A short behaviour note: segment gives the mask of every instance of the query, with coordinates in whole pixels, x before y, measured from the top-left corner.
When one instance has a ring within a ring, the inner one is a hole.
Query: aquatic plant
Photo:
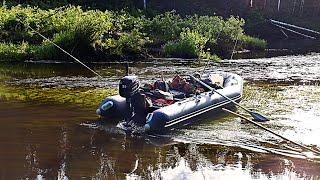
[[[116,89],[109,88],[105,89],[95,89],[83,88],[79,89],[75,88],[76,89],[64,88],[48,88],[34,87],[12,86],[0,85],[0,100],[13,100],[33,102],[37,103],[50,104],[54,103],[55,104],[64,104],[75,105],[87,108],[95,108],[105,97],[113,95],[117,93]]]

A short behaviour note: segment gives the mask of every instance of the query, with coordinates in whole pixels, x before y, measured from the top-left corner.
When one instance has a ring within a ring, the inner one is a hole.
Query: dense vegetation
[[[19,5],[26,6],[36,6],[41,8],[42,9],[51,9],[63,6],[70,4],[83,7],[83,8],[90,9],[96,9],[105,10],[107,9],[112,10],[116,10],[127,9],[131,11],[136,11],[139,7],[143,6],[143,1],[141,0],[4,0],[4,3],[8,6],[15,6],[21,4]]]
[[[197,16],[197,15],[182,17],[172,11],[149,18],[145,17],[141,12],[134,15],[130,14],[125,11],[116,11],[84,10],[80,7],[70,6],[64,6],[53,9],[45,10],[34,7],[28,7],[14,6],[8,9],[5,5],[0,8],[0,59],[20,60],[31,59],[68,59],[68,57],[46,40],[39,36],[36,32],[39,32],[75,56],[87,61],[94,60],[119,59],[132,57],[137,58],[146,58],[150,56],[215,59],[219,57],[228,57],[231,52],[235,49],[263,49],[267,46],[265,41],[245,35],[243,31],[244,20],[233,16],[227,19],[216,16]]]

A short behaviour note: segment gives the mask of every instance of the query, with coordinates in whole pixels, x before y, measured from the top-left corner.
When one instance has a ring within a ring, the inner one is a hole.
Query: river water
[[[93,97],[97,91],[102,91],[108,87],[116,87],[118,79],[124,74],[124,67],[120,64],[90,64],[94,69],[105,77],[100,80],[75,63],[29,62],[23,64],[0,63],[0,77],[1,81],[0,96],[0,179],[163,179],[320,179],[320,158],[297,147],[249,124],[242,123],[239,118],[226,114],[200,116],[201,123],[179,129],[161,136],[137,136],[127,135],[116,128],[116,124],[98,121],[95,111],[97,99]],[[213,70],[234,72],[245,78],[244,95],[241,105],[255,109],[272,119],[263,125],[290,139],[313,148],[320,148],[320,86],[320,53],[300,56],[288,56],[262,59],[228,60],[217,63],[153,60],[149,62],[131,64],[131,73],[138,75],[144,83],[162,77],[168,77],[178,73],[189,73]]]

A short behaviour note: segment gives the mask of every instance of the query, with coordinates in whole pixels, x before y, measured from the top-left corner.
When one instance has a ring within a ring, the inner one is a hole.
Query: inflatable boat
[[[189,75],[183,76],[176,76],[172,79],[166,81],[164,79],[142,86],[139,81],[138,77],[134,76],[124,76],[119,83],[119,95],[108,97],[103,100],[96,111],[99,116],[106,120],[119,119],[121,126],[124,130],[130,129],[133,125],[140,127],[146,132],[156,132],[168,130],[183,126],[194,122],[195,117],[208,112],[218,112],[221,108],[234,106],[233,101],[238,102],[241,100],[243,89],[243,80],[240,76],[233,73],[225,72],[211,72],[204,74]]]

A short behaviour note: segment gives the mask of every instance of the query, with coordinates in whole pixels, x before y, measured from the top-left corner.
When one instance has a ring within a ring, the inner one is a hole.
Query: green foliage
[[[223,27],[219,35],[215,44],[210,44],[209,48],[218,55],[224,57],[229,58],[231,53],[234,49],[236,43],[238,44],[237,48],[239,45],[239,43],[237,43],[244,34],[243,30],[244,20],[236,17],[231,16],[230,18],[223,22]]]
[[[20,43],[22,44],[3,43],[0,43],[0,60],[4,60],[17,61],[25,60],[28,56],[28,51],[29,47],[28,43],[24,42]]]
[[[249,50],[263,50],[267,48],[267,42],[264,40],[263,40],[249,36],[245,35],[242,35],[240,39],[240,43],[242,43],[242,47]]]
[[[204,36],[208,38],[208,40],[211,44],[215,44],[217,39],[223,29],[224,21],[221,17],[215,16],[203,16],[193,15],[195,16],[190,16],[186,18],[185,25],[186,26],[197,31]]]
[[[244,19],[242,19],[235,17],[231,16],[227,21],[225,21],[222,32],[223,35],[231,39],[231,40],[235,40],[235,39],[239,38],[239,36],[243,34],[243,28],[242,28],[245,23]]]
[[[142,32],[142,28],[143,28],[147,20],[144,16],[134,17],[122,10],[121,12],[113,14],[113,27],[99,39],[94,42],[94,46],[96,50],[99,50],[110,56],[115,57],[132,56],[136,56],[144,53],[144,47],[146,43],[151,42],[146,34]]]
[[[137,54],[142,51],[142,46],[144,45],[146,41],[143,39],[142,32],[141,34],[138,30],[134,29],[131,33],[124,34],[116,41],[116,45],[112,53],[111,54],[119,55],[130,54]]]
[[[68,58],[68,56],[48,41],[42,41],[44,42],[40,45],[35,45],[30,48],[30,50],[32,53],[34,58],[38,60],[45,59],[55,60],[64,59]],[[75,33],[73,32],[61,32],[56,34],[55,34],[52,41],[68,52],[74,53],[73,52],[73,50],[76,44],[75,37]]]
[[[183,19],[172,11],[173,12],[168,12],[156,16],[151,20],[147,22],[145,27],[144,28],[147,34],[149,34],[151,38],[160,41],[166,41],[175,40],[179,35],[182,31],[183,25]]]
[[[213,55],[217,53],[218,55],[223,56],[227,56],[233,49],[235,43],[240,37],[244,35],[243,30],[244,20],[236,17],[231,16],[228,20],[224,20],[220,17],[216,16],[201,16],[195,15],[184,18],[174,14],[174,12],[170,12],[163,15],[156,16],[151,22],[150,24],[147,24],[147,32],[150,32],[150,37],[157,41],[156,37],[164,42],[171,41],[165,45],[165,53],[170,56],[189,57],[187,58],[194,57],[200,58],[217,59]],[[198,33],[198,34],[206,39],[206,43],[202,46],[198,46],[192,45],[191,41],[181,40],[181,35],[179,40],[177,40],[178,35],[176,34],[181,34],[186,28]],[[200,48],[196,50],[193,48]],[[187,50],[190,53],[186,53]]]
[[[136,29],[133,29],[131,32],[127,33],[123,33],[116,38],[115,39],[111,38],[104,38],[100,41],[97,41],[95,45],[96,48],[101,50],[102,51],[103,51],[111,56],[118,57],[127,56],[131,55],[132,56],[137,56],[141,54],[143,50],[142,46],[143,47],[148,41],[149,43],[149,39],[144,37],[143,34]]]
[[[166,55],[172,57],[192,58],[199,58],[207,41],[207,39],[197,32],[195,31],[190,31],[188,28],[187,30],[180,33],[180,40],[176,42],[170,42],[165,45],[164,48]]]
[[[33,29],[42,34],[75,56],[81,58],[88,60],[97,59],[145,56],[149,48],[164,48],[165,54],[172,57],[193,58],[205,58],[212,59],[216,53],[220,56],[231,52],[236,41],[241,41],[237,48],[263,49],[266,43],[257,39],[246,36],[243,31],[244,20],[236,17],[231,17],[225,21],[222,17],[212,16],[188,16],[183,18],[174,12],[169,12],[158,15],[152,18],[146,18],[141,11],[136,11],[134,16],[123,10],[119,12],[92,10],[84,10],[80,7],[72,6],[64,6],[55,9],[43,10],[36,7],[30,7],[14,6],[10,8],[3,6],[0,9],[0,40],[3,58],[21,59],[25,58],[42,59],[70,59],[67,56],[46,40],[37,34]],[[9,48],[9,46],[14,46],[14,48]],[[23,43],[28,45],[21,46]]]
[[[215,54],[212,54],[208,51],[203,51],[201,52],[199,58],[200,56],[200,59],[206,60],[210,60],[217,61],[221,60],[221,58]]]

